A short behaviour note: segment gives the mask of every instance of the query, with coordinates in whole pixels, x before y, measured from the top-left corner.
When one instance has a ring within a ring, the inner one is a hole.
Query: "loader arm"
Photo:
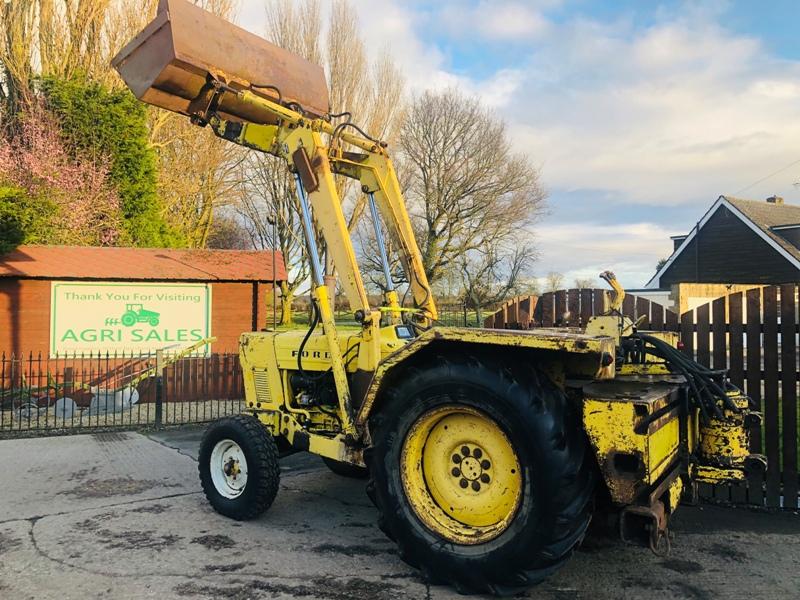
[[[284,160],[297,179],[298,193],[304,212],[305,234],[314,281],[312,295],[323,325],[342,417],[342,429],[352,438],[357,437],[355,415],[347,373],[326,288],[323,279],[309,214],[306,208],[306,196],[313,210],[313,218],[322,234],[348,301],[362,327],[361,349],[358,353],[357,369],[368,378],[375,372],[381,359],[380,332],[381,312],[371,309],[334,179],[334,173],[358,180],[363,191],[377,207],[399,252],[421,320],[428,323],[437,317],[436,305],[430,289],[394,168],[383,143],[350,133],[324,119],[309,119],[301,113],[246,90],[238,90],[217,82],[210,82],[211,96],[207,93],[201,106],[208,107],[191,115],[195,123],[210,126],[217,136],[237,144],[273,155]],[[213,110],[224,94],[237,94],[237,102],[262,116],[264,123],[244,123],[223,119]],[[394,289],[386,295],[390,310],[395,317],[400,309]],[[343,152],[342,144],[354,146],[361,153]],[[334,143],[330,148],[323,141],[323,134],[331,135]]]
[[[341,201],[332,182],[333,173],[359,180],[362,192],[373,195],[382,218],[399,252],[403,267],[410,284],[414,303],[431,321],[438,317],[435,301],[430,288],[394,167],[383,143],[340,130],[324,119],[309,119],[297,112],[251,92],[228,89],[219,93],[239,93],[239,101],[264,112],[264,120],[279,118],[282,125],[267,125],[226,121],[214,115],[197,115],[202,119],[207,119],[218,136],[243,146],[271,154],[286,160],[292,170],[298,172],[303,179],[328,248],[333,252],[333,260],[351,307],[363,310],[368,314],[370,310],[350,236],[341,207]],[[337,144],[325,147],[320,133],[336,135]],[[302,147],[310,160],[298,162],[293,153]],[[361,153],[342,151],[342,142],[355,146]],[[318,182],[320,189],[312,190]]]

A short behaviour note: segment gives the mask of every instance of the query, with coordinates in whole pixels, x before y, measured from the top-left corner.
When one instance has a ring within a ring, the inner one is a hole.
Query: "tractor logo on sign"
[[[142,304],[129,303],[121,317],[121,323],[128,328],[138,323],[147,323],[151,326],[156,327],[159,323],[160,314],[156,312],[144,309]]]

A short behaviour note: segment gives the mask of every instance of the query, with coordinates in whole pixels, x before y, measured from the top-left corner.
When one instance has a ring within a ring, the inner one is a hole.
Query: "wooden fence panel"
[[[623,300],[622,311],[623,315],[634,318],[635,314],[636,304],[636,298],[631,295],[626,295]]]
[[[763,289],[763,337],[764,373],[764,392],[765,448],[768,461],[766,480],[766,501],[768,506],[775,507],[779,506],[780,500],[780,445],[778,416],[779,410],[778,381],[778,327],[777,316],[778,312],[777,295],[777,287],[768,287]]]
[[[781,286],[780,294],[781,318],[781,374],[782,476],[784,508],[797,508],[798,492],[798,471],[797,458],[798,442],[797,419],[797,353],[795,333],[796,325],[796,304],[795,299],[796,289],[793,284]]]
[[[566,311],[570,314],[563,324],[566,326],[577,327],[579,323],[580,307],[580,289],[571,289],[567,291],[566,306]]]
[[[541,322],[543,327],[551,327],[555,324],[554,307],[554,294],[551,292],[547,292],[542,297],[540,303],[542,307],[542,313]]]
[[[689,311],[682,314],[680,318],[680,327],[681,339],[683,346],[683,352],[690,358],[694,359],[694,311]]]
[[[710,308],[708,304],[700,305],[695,311],[696,319],[696,361],[702,365],[710,368],[710,346],[709,342],[710,330]]]
[[[712,363],[714,369],[728,369],[728,364],[727,347],[726,298],[722,297],[713,301],[711,306],[712,320]]]
[[[651,304],[650,300],[641,297],[637,297],[635,307],[635,319],[637,322],[639,318],[644,317],[639,326],[640,329],[650,329],[650,314]]]
[[[743,304],[742,292],[728,296],[729,330],[729,341],[728,345],[729,361],[729,375],[732,383],[744,391],[744,356],[743,351],[744,345],[743,312],[742,310]]]
[[[744,341],[742,292],[727,296],[728,308],[727,316],[728,336],[728,342],[727,346],[729,375],[731,382],[744,391],[744,357],[743,353]],[[748,503],[748,484],[744,482],[731,485],[730,498],[732,502],[740,504]],[[727,323],[723,312],[721,326]],[[724,345],[722,350],[726,351]]]
[[[746,372],[747,380],[746,391],[759,412],[763,413],[763,400],[761,370],[762,361],[761,357],[762,353],[762,294],[761,289],[751,289],[746,292],[747,302],[746,335],[747,339],[747,353]],[[751,433],[751,451],[762,454],[763,450],[761,427],[754,427]]]
[[[532,318],[535,306],[535,301],[533,296],[526,296],[521,299],[518,304],[519,307],[518,312],[518,318],[517,323],[523,328],[527,328]]]
[[[589,289],[580,289],[580,326],[585,327],[589,319],[593,314],[593,290]]]
[[[597,289],[593,291],[593,315],[598,315],[602,314],[606,311],[605,300],[606,296],[605,291]]]
[[[710,303],[711,313],[711,352],[710,363],[714,369],[727,369],[727,351],[726,336],[727,332],[726,313],[726,298],[721,296]],[[727,502],[731,500],[732,487],[730,483],[716,485],[713,488],[713,496],[715,500]]]
[[[519,313],[520,311],[518,302],[513,304],[509,305],[507,311],[507,315],[508,321],[515,324],[519,323],[520,317]]]
[[[664,307],[657,303],[653,302],[651,305],[651,315],[650,329],[656,331],[662,331],[665,329],[664,314]]]
[[[571,289],[545,293],[540,296],[521,296],[508,301],[492,314],[485,318],[483,326],[491,328],[527,329],[533,327],[584,327],[592,316],[604,314],[607,309],[607,289]],[[641,316],[645,317],[639,329],[650,329],[658,331],[678,331],[679,318],[677,314],[648,299],[627,294],[622,307],[622,314],[634,320]]]
[[[670,310],[666,310],[665,327],[666,331],[679,331],[680,325],[680,317],[677,313]]]
[[[491,325],[492,327],[497,328],[501,327],[508,322],[507,313],[508,315],[508,306],[507,304],[502,307],[502,309],[494,314],[494,321]]]
[[[230,390],[232,386],[229,384],[230,380],[230,368],[231,370],[230,362],[230,358],[227,354],[222,357],[222,376],[225,383],[225,387]]]
[[[566,290],[559,290],[555,292],[555,311],[553,319],[556,326],[564,326],[564,318],[567,308],[567,294]]]
[[[756,409],[763,414],[762,373],[761,369],[762,361],[762,333],[761,329],[762,317],[762,293],[760,287],[746,291],[747,312],[746,317],[746,336],[747,340],[746,361],[746,391]],[[748,481],[748,498],[750,503],[760,506],[764,505],[764,473],[752,473]],[[761,425],[755,425],[750,429],[751,441],[751,453],[764,453]]]

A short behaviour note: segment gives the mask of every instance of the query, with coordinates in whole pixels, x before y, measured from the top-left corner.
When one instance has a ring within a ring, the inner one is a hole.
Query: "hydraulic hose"
[[[720,402],[726,408],[734,412],[741,412],[726,392],[730,390],[738,389],[727,380],[727,370],[712,370],[686,357],[681,351],[662,340],[654,336],[636,332],[632,337],[640,340],[650,346],[650,353],[666,361],[674,370],[683,375],[689,386],[689,397],[692,405],[700,410],[704,422],[708,422],[712,415],[716,418],[723,418],[723,414],[720,408]]]
[[[297,362],[298,370],[302,377],[315,381],[321,379],[328,371],[323,371],[315,375],[310,375],[303,369],[302,360],[304,349],[310,337],[319,323],[320,319],[320,312],[316,302],[312,299],[311,303],[313,315],[310,325],[301,343],[298,351]]]

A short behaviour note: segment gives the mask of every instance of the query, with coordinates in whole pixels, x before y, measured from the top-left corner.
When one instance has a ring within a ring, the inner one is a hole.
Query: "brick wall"
[[[21,280],[3,277],[0,281],[0,351],[19,353],[31,351],[47,353],[49,349],[50,309],[50,282],[41,280]]]
[[[212,352],[238,352],[238,339],[242,332],[257,330],[265,327],[267,318],[271,319],[271,305],[267,308],[267,303],[271,301],[271,284],[241,283],[218,283],[212,285],[212,334],[219,339],[212,347]]]

